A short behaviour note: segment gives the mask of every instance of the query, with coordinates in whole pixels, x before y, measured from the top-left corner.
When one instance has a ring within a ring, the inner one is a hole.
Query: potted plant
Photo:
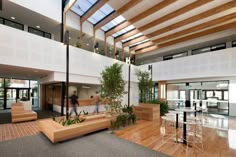
[[[133,106],[134,112],[137,116],[137,118],[145,120],[151,120],[149,121],[156,120],[160,120],[160,105],[159,101],[154,102],[153,99],[152,93],[153,83],[149,73],[144,71],[136,71],[136,74],[139,81],[139,86],[140,100],[140,104],[137,106]]]

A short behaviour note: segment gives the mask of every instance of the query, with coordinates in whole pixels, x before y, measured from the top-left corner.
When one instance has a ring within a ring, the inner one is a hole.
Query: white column
[[[235,95],[236,91],[236,78],[232,79],[230,79],[229,84],[229,116],[236,116],[236,99]]]

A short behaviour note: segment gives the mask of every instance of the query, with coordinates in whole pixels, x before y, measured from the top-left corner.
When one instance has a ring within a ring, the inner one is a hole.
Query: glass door
[[[6,89],[6,100],[7,104],[6,102],[6,108],[9,108],[7,109],[11,108],[11,104],[14,103],[16,103],[17,93],[17,89],[8,89],[10,88]]]
[[[28,93],[29,89],[18,89],[17,93],[18,91],[17,96],[18,94],[18,99],[22,101],[26,101],[29,100],[29,91]]]
[[[4,88],[0,88],[0,110],[3,110],[4,108]]]

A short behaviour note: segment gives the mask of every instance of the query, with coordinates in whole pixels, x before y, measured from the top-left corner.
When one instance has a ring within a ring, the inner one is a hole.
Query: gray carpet
[[[127,141],[105,131],[95,133],[91,134],[67,141],[59,143],[53,144],[41,133],[33,136],[30,136],[4,142],[0,142],[0,149],[1,157],[167,157],[169,156],[161,153],[134,143]]]

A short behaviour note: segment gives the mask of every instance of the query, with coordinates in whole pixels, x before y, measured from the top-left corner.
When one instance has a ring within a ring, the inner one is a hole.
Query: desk
[[[185,108],[179,108],[174,110],[182,112],[184,113],[184,117],[183,122],[184,120],[183,127],[183,143],[186,144],[187,144],[187,128],[186,124],[187,120],[187,111],[188,113],[192,112],[196,112],[196,110],[188,107],[183,107]]]

